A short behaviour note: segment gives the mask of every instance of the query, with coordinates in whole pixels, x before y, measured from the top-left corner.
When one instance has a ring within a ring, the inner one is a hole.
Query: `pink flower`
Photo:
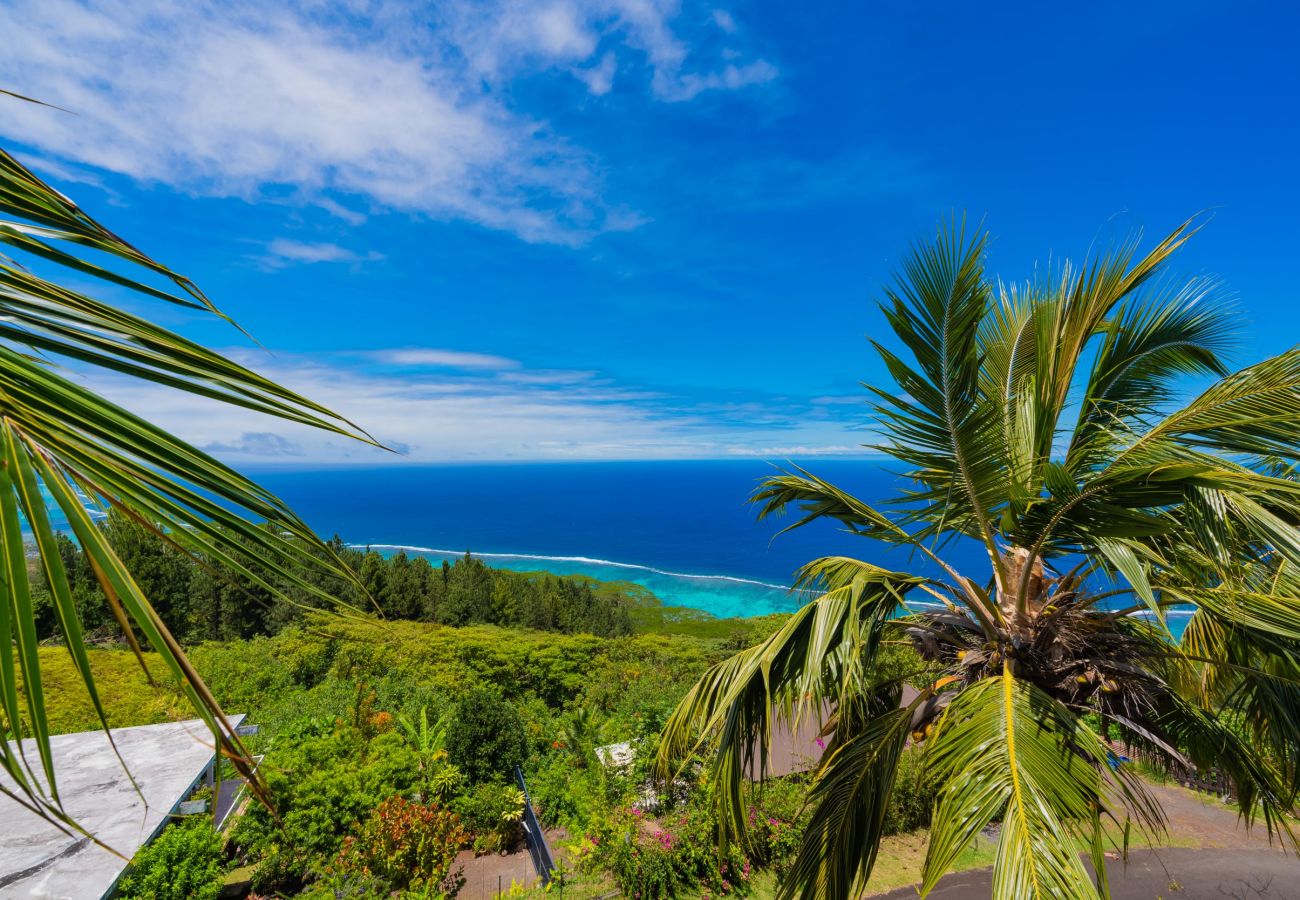
[[[815,741],[817,745],[820,749],[825,750],[825,744],[823,740],[819,737]]]

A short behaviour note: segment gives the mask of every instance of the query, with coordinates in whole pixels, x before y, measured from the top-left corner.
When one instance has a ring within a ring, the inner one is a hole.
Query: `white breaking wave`
[[[516,553],[470,551],[470,555],[475,557],[499,559],[518,559],[539,561],[566,562],[589,565],[596,565],[643,571],[667,577],[701,580],[717,580],[750,585],[790,592],[795,590],[788,585],[783,585],[726,575],[708,575],[673,572],[639,564],[579,556],[556,556]],[[450,550],[409,545],[373,543],[349,543],[350,548],[369,548],[407,551],[457,557],[463,555],[465,551]]]

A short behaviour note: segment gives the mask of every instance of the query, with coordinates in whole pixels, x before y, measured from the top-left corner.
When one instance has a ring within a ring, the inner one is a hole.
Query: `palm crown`
[[[1231,312],[1212,281],[1168,278],[1161,269],[1194,230],[1186,222],[1141,259],[1133,241],[1078,268],[1066,265],[1021,287],[990,283],[983,269],[985,239],[956,224],[911,251],[881,308],[911,360],[873,341],[896,385],[872,389],[881,442],[875,447],[901,465],[901,494],[875,507],[802,469],[767,479],[754,497],[764,517],[796,506],[803,514],[790,528],[828,517],[861,537],[909,548],[930,561],[930,571],[910,575],[846,557],[817,559],[800,570],[797,584],[820,593],[768,640],[715,666],[691,689],[666,726],[658,756],[664,772],[711,741],[723,839],[744,838],[743,782],[750,765],[764,766],[772,718],[826,715],[830,744],[811,782],[807,830],[782,894],[845,898],[862,890],[872,869],[898,759],[910,741],[940,781],[921,890],[927,893],[984,826],[1001,821],[993,887],[996,897],[1106,896],[1103,853],[1109,834],[1162,829],[1162,810],[1137,777],[1112,763],[1104,734],[1114,734],[1164,763],[1217,768],[1231,779],[1245,817],[1294,842],[1287,819],[1296,795],[1300,737],[1300,485],[1289,467],[1300,449],[1300,349],[1230,374],[1222,356],[1232,340]],[[877,674],[875,663],[887,640],[911,643],[926,663],[919,694]],[[961,573],[943,558],[952,541],[978,541],[988,569]],[[1191,375],[1213,383],[1188,403],[1176,404],[1180,383]],[[1194,609],[1180,637],[1170,632],[1166,613]],[[1090,876],[1078,854],[1090,848],[1097,877]]]

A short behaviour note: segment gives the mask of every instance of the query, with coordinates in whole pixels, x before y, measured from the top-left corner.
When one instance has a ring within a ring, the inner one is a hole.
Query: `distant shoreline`
[[[719,574],[700,574],[675,572],[640,564],[580,556],[566,556],[503,552],[491,552],[467,550],[450,550],[412,545],[381,543],[347,543],[348,547],[355,549],[371,548],[381,550],[406,551],[456,557],[468,553],[472,556],[485,559],[517,559],[537,561],[561,562],[607,566],[643,571],[667,577],[706,580],[719,580],[771,589],[798,593],[793,587],[742,577]]]
[[[703,584],[720,582],[725,587],[742,590],[748,587],[769,596],[777,591],[788,601],[789,609],[764,608],[741,612],[712,608],[708,605],[683,601],[678,597],[666,597],[649,585],[633,582],[649,590],[664,607],[692,609],[719,618],[752,618],[778,613],[792,613],[815,595],[809,591],[797,591],[789,586],[739,576],[674,572],[647,565],[575,555],[552,555],[495,551],[454,550],[407,544],[350,542],[346,545],[355,549],[373,549],[377,551],[418,553],[455,559],[468,552],[471,556],[485,560],[518,560],[539,563],[561,563],[571,566],[607,567],[636,572],[664,579],[682,579]],[[612,580],[590,572],[572,571],[554,571],[541,564],[540,569],[560,577],[578,576],[603,581]],[[1170,609],[1165,613],[1170,620],[1186,620],[1195,610]],[[937,608],[939,603],[919,602],[912,606]],[[1182,626],[1174,625],[1172,629],[1176,638],[1181,635]],[[1152,615],[1145,610],[1134,614],[1149,619]]]

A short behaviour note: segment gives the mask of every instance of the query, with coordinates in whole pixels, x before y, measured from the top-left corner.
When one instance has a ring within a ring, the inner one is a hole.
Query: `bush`
[[[176,823],[168,827],[152,842],[137,853],[128,872],[118,884],[118,897],[136,900],[215,900],[222,886],[222,840],[205,818]]]
[[[624,896],[644,900],[662,900],[700,889],[708,896],[747,895],[751,889],[752,865],[734,842],[724,849],[717,844],[717,824],[707,786],[700,785],[684,811],[652,821],[635,805],[595,828],[589,839],[588,860],[610,871]]]
[[[501,781],[510,776],[516,766],[522,765],[527,753],[527,743],[523,721],[515,707],[492,690],[479,688],[467,692],[456,704],[446,738],[446,748],[450,759],[472,783]]]
[[[607,773],[602,766],[593,764],[579,767],[573,755],[566,751],[558,750],[545,755],[539,763],[531,764],[528,774],[528,786],[536,814],[545,826],[561,826],[574,835],[585,832],[596,818],[604,814],[610,805],[608,792],[621,789],[624,785],[607,783],[619,780],[617,774]]]
[[[803,807],[808,785],[801,776],[768,779],[759,787],[747,812],[749,835],[756,862],[772,868],[778,876],[783,875],[792,862],[801,840],[806,822],[806,812]]]
[[[512,849],[522,837],[522,819],[525,800],[523,793],[512,785],[496,783],[483,783],[478,785],[466,795],[454,800],[454,807],[474,836],[473,846],[477,853],[503,852]]]
[[[254,887],[289,892],[300,888],[312,873],[319,872],[337,852],[343,838],[356,823],[368,819],[372,810],[389,797],[412,792],[418,773],[418,757],[398,734],[390,730],[367,741],[358,730],[318,720],[306,721],[277,735],[275,746],[262,767],[279,812],[280,824],[263,806],[253,805],[239,821],[231,837],[249,859],[260,859]]]
[[[455,856],[469,838],[456,815],[433,804],[415,804],[396,796],[383,802],[357,830],[355,834],[346,838],[332,868],[331,874],[366,882],[367,889],[376,894],[431,887],[446,896],[454,896],[465,881],[459,870],[452,871]]]

